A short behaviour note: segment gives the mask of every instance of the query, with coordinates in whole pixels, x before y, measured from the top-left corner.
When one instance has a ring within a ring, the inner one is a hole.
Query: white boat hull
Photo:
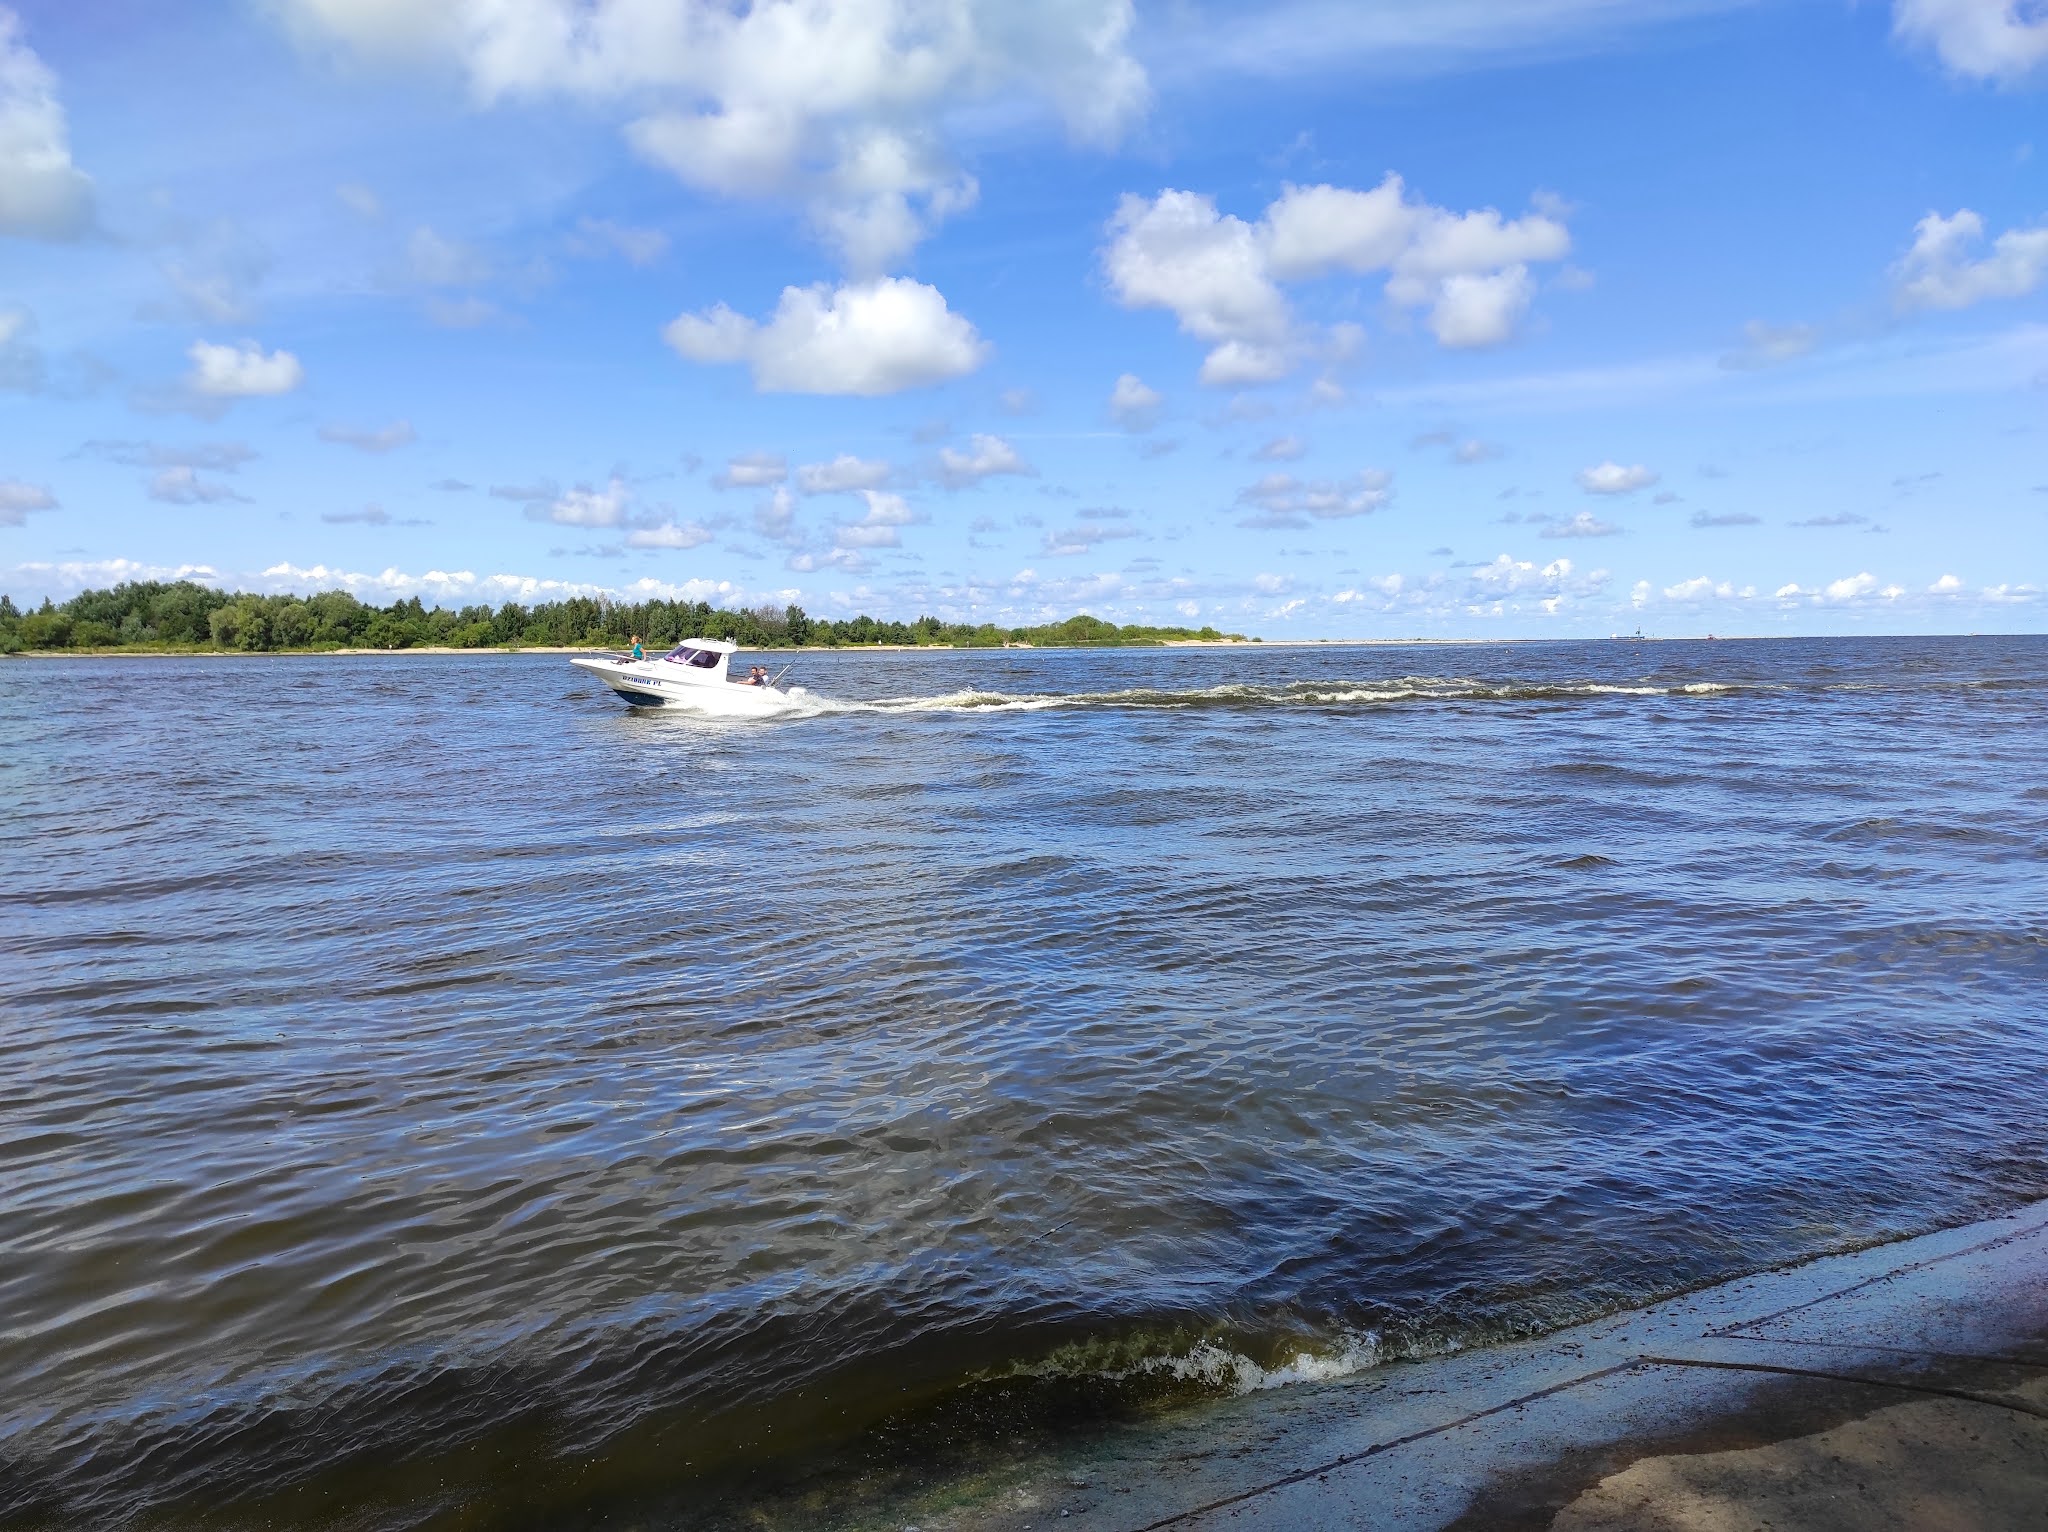
[[[637,662],[604,656],[572,658],[571,663],[600,679],[631,707],[685,708],[712,716],[761,717],[785,712],[794,702],[790,692],[771,686],[756,686],[730,681],[724,675],[697,671],[657,658]]]

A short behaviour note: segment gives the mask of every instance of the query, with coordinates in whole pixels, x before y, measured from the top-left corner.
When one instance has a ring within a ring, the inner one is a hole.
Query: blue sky
[[[0,585],[18,600],[179,571],[229,586],[497,602],[587,590],[1008,622],[1093,613],[1300,637],[2042,630],[2048,591],[2048,17],[2036,0],[1280,0],[1265,5],[1107,0],[461,0],[426,8],[400,0],[20,0],[0,9]]]

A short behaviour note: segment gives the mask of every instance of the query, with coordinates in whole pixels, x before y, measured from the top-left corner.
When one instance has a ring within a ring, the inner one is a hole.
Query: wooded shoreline
[[[529,605],[428,606],[417,596],[376,608],[339,589],[308,596],[235,593],[184,582],[129,582],[23,612],[0,594],[0,653],[323,653],[419,650],[556,650],[567,652],[623,649],[637,639],[650,649],[664,649],[686,638],[721,638],[751,650],[882,648],[1113,647],[1181,642],[1246,642],[1245,636],[1215,629],[1112,623],[1084,614],[1037,626],[954,623],[926,614],[909,623],[861,615],[847,619],[813,618],[797,605],[730,610],[700,602],[651,600],[632,604],[583,595]]]
[[[587,655],[623,653],[621,646],[513,645],[468,648],[442,645],[420,645],[397,649],[354,647],[315,647],[248,651],[194,646],[108,647],[0,651],[0,659],[232,658],[385,657],[396,655],[441,656]],[[1268,641],[1256,637],[1212,640],[1135,640],[1118,643],[1024,644],[985,646],[942,643],[900,644],[783,645],[758,651],[786,654],[961,652],[1005,647],[1014,652],[1095,650],[1109,648],[1235,648],[1339,647],[1428,643],[1485,643],[1489,640],[1380,639]]]

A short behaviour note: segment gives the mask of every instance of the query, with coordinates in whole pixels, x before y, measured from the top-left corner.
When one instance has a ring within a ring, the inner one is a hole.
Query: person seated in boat
[[[637,662],[644,659],[644,654],[641,642],[637,634],[632,634],[630,638],[630,660]]]
[[[753,665],[750,669],[747,679],[742,684],[753,686],[766,686],[768,682],[766,667],[761,665]]]

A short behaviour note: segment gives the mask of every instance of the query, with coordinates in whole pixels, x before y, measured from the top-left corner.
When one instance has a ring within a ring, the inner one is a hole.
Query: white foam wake
[[[1373,680],[1300,681],[1274,685],[1232,683],[1180,690],[1137,688],[1103,692],[1015,693],[968,688],[940,694],[851,699],[816,694],[801,686],[789,688],[786,705],[762,718],[802,718],[856,714],[890,715],[1016,713],[1095,708],[1146,710],[1266,708],[1335,709],[1395,705],[1521,703],[1644,697],[1701,697],[1755,689],[1743,683],[1706,681],[1667,685],[1530,681],[1487,682],[1468,677],[1408,676]]]
[[[1646,684],[1515,682],[1488,683],[1465,677],[1404,677],[1380,681],[1297,682],[1280,685],[1234,683],[1177,691],[1138,687],[1111,692],[1017,693],[970,689],[925,696],[899,696],[865,700],[831,699],[798,692],[799,710],[811,714],[880,713],[887,714],[1036,712],[1055,709],[1114,708],[1161,710],[1218,706],[1315,708],[1433,702],[1520,702],[1605,697],[1668,697],[1724,693],[1741,689],[1736,683],[1698,682],[1670,686]]]

